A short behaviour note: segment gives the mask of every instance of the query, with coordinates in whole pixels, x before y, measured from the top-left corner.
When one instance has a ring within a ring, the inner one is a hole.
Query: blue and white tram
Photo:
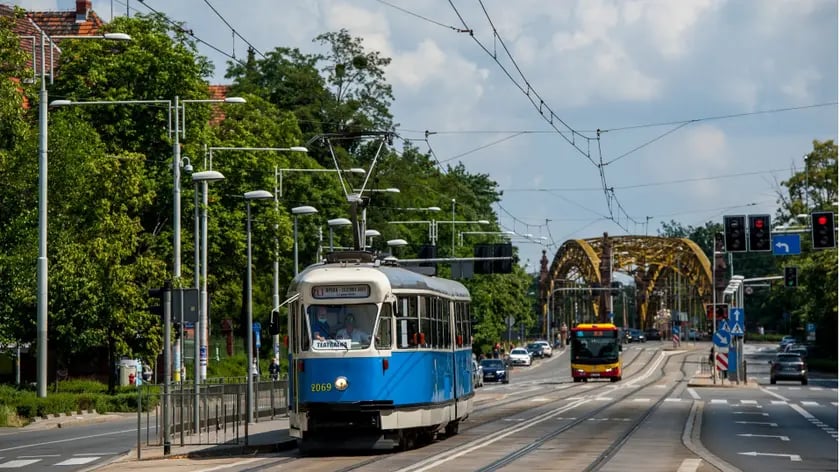
[[[404,449],[430,442],[440,430],[451,436],[473,409],[470,321],[470,294],[462,284],[451,280],[425,276],[394,265],[386,265],[365,252],[331,253],[326,263],[311,266],[297,276],[289,288],[289,401],[290,434],[298,439],[302,449],[328,447],[371,447],[383,438]]]

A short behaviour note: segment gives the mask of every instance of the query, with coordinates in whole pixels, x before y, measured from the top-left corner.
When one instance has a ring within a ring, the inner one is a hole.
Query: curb
[[[703,460],[710,464],[722,472],[740,472],[740,470],[712,453],[702,445],[700,438],[704,405],[701,401],[694,400],[682,434],[682,444],[687,448]]]

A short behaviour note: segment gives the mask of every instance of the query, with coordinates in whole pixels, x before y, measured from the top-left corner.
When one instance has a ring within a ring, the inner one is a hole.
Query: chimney
[[[92,0],[76,0],[76,23],[78,24],[86,22],[88,18],[88,15],[92,8]]]

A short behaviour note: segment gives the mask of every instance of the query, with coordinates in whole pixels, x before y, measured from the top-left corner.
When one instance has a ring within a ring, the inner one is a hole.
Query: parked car
[[[798,354],[790,353],[779,353],[774,360],[768,362],[771,364],[770,377],[770,383],[775,385],[777,380],[796,380],[800,381],[802,385],[807,385],[808,381],[808,372],[806,360]]]
[[[484,359],[479,363],[483,370],[483,377],[484,381],[502,382],[506,384],[509,383],[509,370],[507,365],[502,359]]]
[[[531,356],[525,348],[514,348],[509,354],[509,361],[511,365],[531,366],[532,361]]]
[[[646,330],[645,329],[644,334],[646,339],[649,340],[661,340],[661,336],[660,331],[654,328],[650,328]]]
[[[534,342],[542,346],[542,351],[544,356],[551,357],[553,354],[553,349],[549,342],[544,340],[539,340]]]
[[[484,380],[483,366],[475,360],[472,361],[473,367],[473,380],[474,388],[478,388],[483,386]]]
[[[528,351],[532,358],[542,358],[545,356],[543,350],[543,345],[536,343],[530,343],[526,346],[526,350]]]
[[[647,341],[644,333],[639,329],[628,329],[627,331],[628,335],[627,342],[639,342],[643,343]]]

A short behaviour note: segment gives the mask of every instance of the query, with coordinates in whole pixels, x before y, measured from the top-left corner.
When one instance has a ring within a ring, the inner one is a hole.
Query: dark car
[[[543,345],[536,343],[529,343],[526,348],[532,359],[537,358],[544,358]]]
[[[627,342],[630,343],[635,342],[639,342],[643,343],[647,341],[644,333],[639,329],[627,329]]]
[[[650,329],[645,330],[644,334],[646,339],[649,340],[661,340],[661,336],[660,331],[654,328],[650,328]]]
[[[483,359],[480,364],[483,369],[483,377],[484,381],[488,381],[501,382],[507,384],[509,381],[509,370],[507,365],[502,359]]]
[[[771,366],[770,377],[770,383],[775,384],[777,380],[796,380],[800,381],[802,385],[807,385],[808,379],[807,365],[803,357],[798,354],[790,353],[779,353],[773,361],[770,361]]]

